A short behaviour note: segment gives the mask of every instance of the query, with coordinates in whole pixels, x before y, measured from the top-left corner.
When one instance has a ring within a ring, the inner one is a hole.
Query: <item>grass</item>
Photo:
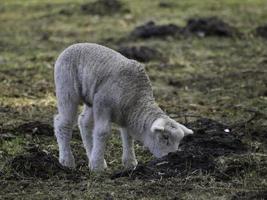
[[[147,70],[152,82],[156,98],[161,107],[169,114],[177,116],[176,119],[184,123],[185,119],[184,115],[190,115],[208,117],[229,124],[245,123],[245,127],[241,133],[245,135],[244,140],[250,148],[250,154],[237,157],[222,158],[217,162],[246,164],[253,167],[248,169],[244,175],[237,175],[229,181],[217,181],[208,174],[191,174],[183,179],[178,177],[156,181],[131,180],[124,178],[113,180],[109,178],[113,171],[121,168],[121,144],[118,134],[114,133],[109,143],[106,157],[110,169],[102,175],[91,174],[86,166],[85,153],[77,136],[72,143],[76,157],[81,160],[81,170],[88,173],[88,178],[77,183],[70,180],[58,180],[53,177],[47,180],[34,179],[16,180],[7,180],[0,177],[0,199],[7,199],[159,199],[230,199],[235,195],[266,190],[267,183],[265,162],[267,154],[266,139],[253,139],[253,133],[266,133],[267,124],[266,120],[267,106],[267,79],[266,72],[267,58],[266,39],[254,36],[253,32],[258,25],[266,24],[267,12],[267,2],[263,0],[231,0],[219,1],[205,0],[201,1],[193,0],[182,1],[168,0],[174,5],[170,8],[160,8],[158,5],[160,1],[122,0],[131,13],[117,13],[113,16],[101,16],[84,14],[80,10],[80,5],[92,1],[48,0],[41,1],[29,0],[22,1],[14,0],[2,0],[0,8],[0,130],[11,130],[23,122],[41,121],[52,125],[52,119],[56,111],[56,100],[54,94],[53,71],[54,61],[62,50],[72,43],[81,42],[93,42],[102,44],[117,49],[118,45],[117,41],[128,34],[136,26],[152,20],[160,24],[173,23],[183,26],[188,18],[199,16],[217,16],[236,27],[245,35],[241,38],[198,37],[155,39],[128,41],[124,44],[147,45],[159,49],[167,59],[164,67],[160,67],[160,61],[154,61],[147,64]],[[31,143],[37,144],[42,148],[57,155],[57,148],[55,137],[33,136],[16,132],[14,139],[6,140],[0,138],[0,168],[14,156],[24,152],[26,147]],[[136,144],[137,156],[139,161],[144,162],[153,158],[140,145]],[[170,79],[180,82],[176,87],[168,84]],[[262,113],[249,123],[245,122],[256,113]],[[195,120],[189,117],[185,120]]]

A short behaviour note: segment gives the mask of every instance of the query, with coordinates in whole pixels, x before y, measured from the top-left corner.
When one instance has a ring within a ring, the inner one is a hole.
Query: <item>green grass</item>
[[[177,120],[185,123],[185,115],[193,115],[207,117],[229,124],[243,123],[253,116],[253,112],[247,111],[252,109],[263,114],[250,123],[246,124],[244,139],[251,151],[251,155],[236,157],[221,158],[218,162],[241,163],[256,163],[256,168],[249,169],[244,176],[238,176],[227,182],[217,181],[208,174],[193,174],[183,179],[179,177],[155,181],[129,180],[125,178],[110,180],[110,176],[114,170],[121,169],[121,142],[116,132],[109,142],[106,158],[110,169],[102,175],[94,175],[83,165],[82,170],[88,173],[89,178],[78,183],[68,180],[57,180],[52,178],[44,181],[40,180],[23,180],[19,181],[0,179],[0,199],[103,199],[111,197],[115,199],[181,199],[230,199],[235,193],[266,190],[267,185],[266,168],[260,164],[266,161],[267,152],[266,143],[262,140],[252,140],[253,133],[266,131],[267,98],[266,94],[267,78],[267,41],[252,34],[257,26],[267,23],[267,2],[263,0],[222,0],[218,1],[208,0],[199,1],[195,0],[180,1],[168,0],[175,5],[171,8],[162,8],[158,6],[159,0],[147,1],[137,0],[133,1],[127,0],[122,1],[131,12],[122,14],[118,13],[113,16],[93,16],[85,14],[80,11],[80,5],[91,1],[49,0],[40,1],[32,0],[19,1],[15,0],[2,0],[0,6],[0,127],[4,129],[11,129],[22,123],[38,120],[52,125],[52,119],[56,111],[56,100],[54,95],[53,68],[54,62],[61,51],[69,45],[78,42],[96,42],[116,49],[119,45],[115,42],[125,36],[136,26],[151,20],[155,20],[158,24],[173,23],[183,26],[188,18],[199,16],[217,16],[239,29],[245,35],[241,38],[194,37],[175,39],[176,38],[142,40],[125,42],[126,44],[147,45],[159,49],[164,55],[167,66],[162,68],[159,61],[154,61],[147,64],[147,70],[152,82],[156,98],[161,107],[169,114],[178,115]],[[35,143],[56,155],[57,149],[55,138],[42,136],[31,137],[15,132],[16,138],[9,140],[0,140],[0,166],[17,154],[22,153],[29,143]],[[153,158],[140,145],[136,144],[137,155],[139,162],[144,162]],[[84,150],[79,139],[75,139],[72,143],[76,157],[85,159]],[[170,79],[179,81],[180,85],[176,87],[168,84]],[[63,10],[67,10],[71,15],[59,14]],[[187,121],[196,119],[188,117]],[[259,171],[265,169],[265,174]]]

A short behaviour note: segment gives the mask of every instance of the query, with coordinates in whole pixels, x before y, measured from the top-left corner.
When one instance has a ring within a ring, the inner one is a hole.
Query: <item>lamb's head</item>
[[[158,119],[154,121],[150,129],[146,134],[146,137],[144,142],[151,152],[156,157],[161,157],[171,152],[177,151],[181,140],[182,140],[184,136],[191,134],[193,134],[193,131],[187,128],[181,124],[169,118],[165,119],[161,118],[158,118]]]

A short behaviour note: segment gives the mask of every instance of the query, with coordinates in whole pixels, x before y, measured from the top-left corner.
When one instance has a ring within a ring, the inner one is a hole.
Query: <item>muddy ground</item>
[[[147,62],[155,60],[163,60],[163,57],[161,52],[154,48],[145,46],[123,46],[116,50],[126,57],[130,59],[134,59],[140,62]]]
[[[194,135],[187,136],[180,145],[180,150],[176,152],[171,153],[164,157],[159,159],[155,159],[145,164],[140,165],[134,170],[115,173],[112,177],[113,179],[125,176],[129,176],[130,178],[149,179],[160,179],[168,177],[183,176],[188,176],[191,172],[198,173],[199,171],[202,173],[208,173],[218,178],[230,178],[228,174],[221,172],[216,164],[215,159],[221,156],[226,156],[230,154],[238,154],[247,152],[247,148],[236,135],[232,133],[228,126],[219,123],[209,119],[203,118],[186,125],[194,130]]]
[[[115,0],[87,1],[49,0],[41,1],[21,1],[11,0],[0,3],[0,157],[0,199],[228,199],[266,199],[267,177],[267,46],[266,34],[267,4],[265,0],[249,1],[228,0],[222,1],[202,0],[178,1],[172,0],[140,1]],[[77,127],[74,128],[72,145],[78,169],[72,170],[63,167],[57,162],[58,150],[53,131],[52,117],[56,112],[56,102],[54,94],[53,67],[55,59],[64,48],[75,42],[93,42],[103,44],[120,51],[129,57],[144,62],[153,86],[155,97],[160,106],[172,117],[194,129],[195,134],[184,139],[178,151],[156,160],[140,143],[134,144],[139,164],[134,171],[124,171],[121,165],[121,157],[122,149],[118,131],[115,126],[107,147],[106,158],[109,168],[104,174],[93,174],[88,170],[87,161]]]

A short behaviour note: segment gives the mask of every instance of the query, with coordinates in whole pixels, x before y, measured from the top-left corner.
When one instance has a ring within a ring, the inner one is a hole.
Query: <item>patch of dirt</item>
[[[20,125],[16,128],[15,129],[17,132],[29,134],[35,135],[39,135],[54,136],[54,131],[52,126],[48,124],[38,121],[34,121],[32,122],[28,122]]]
[[[267,199],[267,190],[263,191],[255,191],[243,192],[239,192],[234,195],[231,199],[232,200],[257,200],[255,199],[259,200],[263,200]]]
[[[176,25],[172,24],[162,25],[156,25],[155,22],[151,21],[150,21],[145,24],[140,26],[138,26],[131,32],[130,36],[134,38],[146,38],[159,37],[174,36],[178,35],[181,31],[181,28]]]
[[[11,177],[8,178],[22,179],[29,178],[34,178],[47,179],[56,177],[57,178],[64,178],[73,180],[77,180],[81,179],[83,175],[81,171],[75,170],[71,170],[62,166],[58,161],[58,159],[50,153],[46,151],[42,150],[38,147],[33,147],[28,149],[28,151],[24,154],[18,155],[13,158],[5,165],[4,169],[8,170]]]
[[[217,169],[215,158],[224,155],[242,153],[248,150],[246,147],[231,131],[229,127],[214,120],[202,118],[187,125],[194,130],[194,135],[191,135],[184,138],[180,146],[181,150],[173,153],[169,153],[167,156],[153,160],[147,163],[138,165],[135,170],[117,172],[112,175],[111,179],[122,177],[129,177],[133,179],[139,178],[140,179],[159,179],[163,177],[165,178],[177,176],[185,176],[193,172],[201,171],[205,173],[210,173],[219,178],[223,178],[219,171]],[[217,176],[218,173],[221,176]]]
[[[267,39],[267,23],[266,25],[260,26],[256,28],[256,33],[257,35]]]
[[[120,1],[116,0],[97,0],[97,1],[90,3],[86,3],[82,5],[81,6],[80,8],[83,13],[93,15],[103,15],[101,16],[107,15],[111,15],[121,13],[131,12],[126,8],[125,7]]]
[[[251,139],[254,140],[262,142],[267,144],[267,132],[266,130],[256,131],[255,130],[251,132]]]
[[[208,119],[206,118],[202,118],[194,122],[188,124],[188,126],[195,131],[195,134],[187,137],[183,139],[183,143],[181,144],[181,148],[189,149],[190,147],[195,148],[199,148],[199,150],[206,149],[210,155],[216,157],[233,153],[241,153],[246,151],[247,149],[241,141],[236,135],[232,133],[230,127],[214,120]],[[197,146],[199,147],[192,147]]]
[[[162,58],[162,54],[157,50],[149,47],[143,46],[129,46],[131,47],[125,46],[123,46],[119,48],[118,51],[119,52],[128,58],[138,60],[136,61],[144,62],[148,62],[152,60],[157,60]]]
[[[154,21],[150,21],[144,24],[145,25],[138,26],[130,33],[130,37],[135,38],[140,38],[145,39],[155,37],[159,37],[163,38],[167,36],[171,36],[175,37],[180,36],[187,36],[196,35],[201,37],[210,36],[228,37],[237,36],[241,34],[233,27],[222,20],[216,17],[208,17],[206,18],[192,18],[187,21],[187,25],[184,27],[180,27],[174,24],[160,25],[156,25]]]
[[[187,34],[195,34],[201,37],[210,36],[219,36],[230,37],[234,36],[238,34],[238,31],[233,27],[220,19],[216,17],[209,17],[205,18],[192,18],[187,21],[187,25],[184,29],[184,33]]]

